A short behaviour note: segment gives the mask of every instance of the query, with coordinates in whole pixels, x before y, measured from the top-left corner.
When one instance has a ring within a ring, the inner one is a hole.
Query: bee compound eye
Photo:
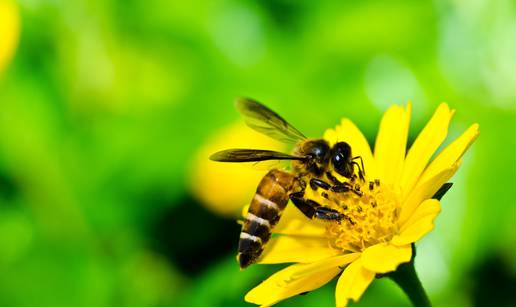
[[[333,150],[334,154],[338,154],[340,155],[346,160],[351,158],[351,148],[349,144],[345,142],[339,142],[334,145]]]
[[[346,162],[345,158],[344,157],[341,153],[337,152],[335,152],[332,157],[332,162],[335,169],[338,170],[343,168]]]
[[[334,168],[336,172],[343,176],[348,178],[351,176],[350,171],[350,167],[351,147],[346,142],[340,142],[335,144],[332,150],[332,155],[331,160]]]

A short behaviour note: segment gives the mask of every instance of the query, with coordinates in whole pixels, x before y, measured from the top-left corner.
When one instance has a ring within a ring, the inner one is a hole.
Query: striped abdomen
[[[270,238],[272,229],[278,222],[281,214],[289,200],[289,194],[296,180],[295,176],[291,174],[277,169],[273,169],[264,176],[259,184],[249,207],[240,235],[238,250],[238,258],[241,268],[244,268],[255,262],[263,250],[263,246]]]

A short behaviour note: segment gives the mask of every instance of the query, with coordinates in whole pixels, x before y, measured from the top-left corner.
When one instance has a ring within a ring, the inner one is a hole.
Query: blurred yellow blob
[[[14,1],[10,0],[0,0],[0,73],[4,71],[7,65],[13,57],[15,49],[18,43],[20,28],[19,12],[17,7]]]
[[[242,207],[250,202],[258,184],[267,171],[267,164],[253,167],[252,163],[222,163],[209,160],[210,155],[220,150],[236,148],[266,149],[286,152],[286,145],[280,143],[249,128],[242,123],[236,123],[215,133],[199,151],[194,161],[190,183],[191,189],[198,199],[208,208],[218,214],[230,217],[235,217],[240,215]]]

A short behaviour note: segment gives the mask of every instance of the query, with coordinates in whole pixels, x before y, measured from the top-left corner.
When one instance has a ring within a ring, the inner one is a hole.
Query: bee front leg
[[[355,156],[357,157],[353,157],[352,160],[360,159],[360,164],[359,164],[356,162],[351,162],[355,165],[356,165],[359,171],[359,176],[362,181],[364,181],[365,171],[365,169],[362,157],[360,156]]]
[[[333,220],[338,221],[342,219],[343,215],[337,211],[332,209],[321,206],[320,204],[312,200],[304,198],[304,193],[300,192],[290,194],[290,198],[295,206],[307,217],[311,219]]]

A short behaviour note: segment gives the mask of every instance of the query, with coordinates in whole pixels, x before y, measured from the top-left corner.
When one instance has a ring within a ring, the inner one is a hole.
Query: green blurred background
[[[25,0],[18,2],[21,25],[20,41],[14,58],[0,79],[0,306],[245,306],[242,295],[281,266],[254,266],[240,273],[235,258],[239,227],[233,218],[220,216],[205,208],[193,191],[191,175],[197,153],[217,130],[239,120],[232,102],[236,96],[250,96],[266,103],[308,135],[317,137],[345,116],[352,118],[373,144],[381,113],[392,103],[414,102],[410,139],[414,139],[441,100],[458,110],[449,134],[454,138],[473,122],[480,122],[481,136],[467,153],[452,190],[446,195],[436,229],[418,244],[417,268],[435,306],[516,306],[516,251],[514,176],[516,163],[516,2],[512,1],[341,1],[275,0],[249,1]],[[390,280],[379,279],[369,288],[357,306],[409,306],[409,302]],[[282,302],[279,306],[334,306],[334,283],[308,294]]]

